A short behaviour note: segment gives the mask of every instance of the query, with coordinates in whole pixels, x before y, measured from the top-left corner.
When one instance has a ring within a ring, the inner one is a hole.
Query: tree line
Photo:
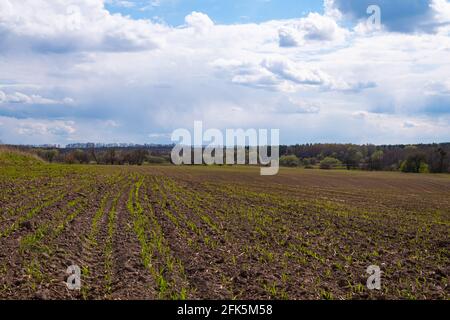
[[[441,144],[393,145],[384,145],[322,144],[284,145],[280,146],[280,165],[288,167],[302,167],[307,168],[360,170],[381,171],[397,171],[423,173],[450,173],[450,142]],[[31,151],[50,163],[84,164],[121,165],[170,164],[173,145],[146,145],[116,144],[109,145],[101,144],[74,144],[64,148],[60,148],[53,146],[42,146],[38,147],[26,146],[17,146],[15,147],[27,151]]]
[[[170,164],[170,156],[171,146],[149,146],[145,147],[141,146],[123,147],[124,146],[112,147],[103,146],[97,147],[93,145],[89,147],[70,148],[38,147],[28,147],[21,146],[16,148],[33,152],[46,161],[50,163],[78,164],[123,165],[165,164],[164,163]]]
[[[282,146],[279,152],[283,155],[280,160],[281,166],[302,166],[306,168],[316,168],[326,169],[341,168],[349,170],[356,169],[375,171],[397,171],[421,173],[445,173],[450,172],[450,143],[437,144],[401,145],[386,145],[382,146],[368,145],[338,144],[311,144],[288,146]]]

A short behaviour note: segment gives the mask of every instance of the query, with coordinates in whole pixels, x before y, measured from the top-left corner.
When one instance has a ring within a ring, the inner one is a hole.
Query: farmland
[[[0,299],[396,299],[449,299],[450,175],[413,175],[394,173],[282,169],[276,177],[260,177],[258,168],[244,167],[215,167],[50,165],[31,159],[29,163],[23,160],[0,162]],[[368,291],[366,267],[377,264],[382,270],[382,290]],[[81,270],[81,290],[69,290],[66,285],[66,268],[77,264]]]

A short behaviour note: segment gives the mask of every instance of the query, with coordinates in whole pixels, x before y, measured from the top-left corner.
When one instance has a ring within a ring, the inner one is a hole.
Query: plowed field
[[[450,176],[441,175],[409,175],[397,173],[378,173],[284,169],[275,177],[261,177],[257,168],[231,167],[193,167],[149,166],[137,167],[43,165],[32,166],[0,166],[0,299],[392,299],[396,298],[449,299]],[[377,265],[382,269],[381,290],[368,290],[366,268],[371,265]],[[81,268],[81,290],[68,290],[66,268],[75,264]]]

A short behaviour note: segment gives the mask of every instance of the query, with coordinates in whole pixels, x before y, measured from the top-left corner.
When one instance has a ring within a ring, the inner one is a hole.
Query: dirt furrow
[[[157,298],[153,280],[141,259],[141,248],[137,239],[133,231],[132,217],[127,209],[127,202],[128,196],[133,187],[132,182],[121,192],[114,214],[109,216],[115,220],[114,232],[112,240],[112,256],[111,285],[107,293],[107,298],[112,299],[135,299],[140,300]]]

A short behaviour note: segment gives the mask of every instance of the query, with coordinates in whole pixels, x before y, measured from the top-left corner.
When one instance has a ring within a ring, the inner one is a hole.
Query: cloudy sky
[[[192,128],[194,120],[202,120],[207,128],[280,128],[282,143],[339,142],[389,144],[450,141],[450,2],[446,0],[189,0],[0,0],[0,139],[5,143],[28,144],[92,142],[169,143],[171,131],[177,128]],[[367,7],[377,4],[381,10],[381,27],[368,23]]]

